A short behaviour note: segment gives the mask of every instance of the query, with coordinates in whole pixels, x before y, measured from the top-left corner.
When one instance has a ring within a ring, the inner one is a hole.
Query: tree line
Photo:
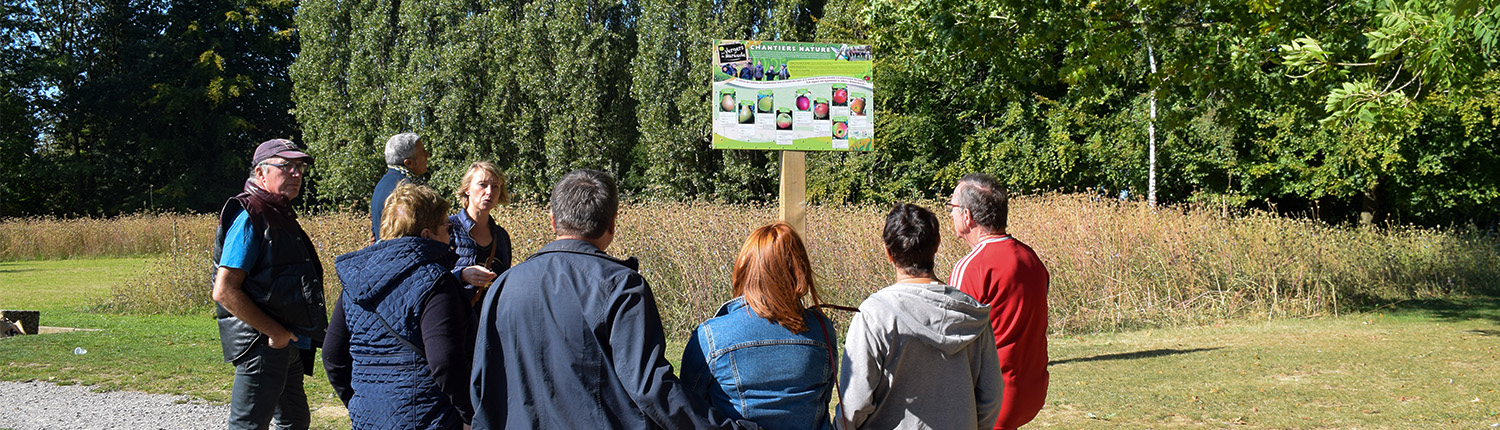
[[[515,195],[540,200],[555,177],[579,166],[610,171],[634,199],[774,200],[779,162],[775,152],[710,150],[710,43],[713,38],[864,43],[874,46],[878,142],[873,153],[810,153],[808,197],[818,203],[877,202],[936,197],[965,172],[990,172],[1022,192],[1058,190],[1235,209],[1260,206],[1340,222],[1463,223],[1500,221],[1500,46],[1500,10],[1485,0],[1327,1],[1204,0],[1131,2],[992,0],[495,0],[0,0],[7,43],[0,58],[0,217],[33,214],[109,214],[146,209],[211,211],[240,186],[254,143],[273,137],[291,137],[320,158],[307,195],[312,206],[362,208],[381,171],[384,138],[404,130],[424,134],[436,168],[431,184],[450,190],[469,160],[493,160],[506,169]]]
[[[0,31],[4,33],[0,77],[0,217],[34,214],[102,215],[147,210],[215,210],[248,177],[251,140],[298,135],[300,128],[290,110],[292,84],[287,69],[299,50],[293,16],[295,1],[152,0],[2,0]]]

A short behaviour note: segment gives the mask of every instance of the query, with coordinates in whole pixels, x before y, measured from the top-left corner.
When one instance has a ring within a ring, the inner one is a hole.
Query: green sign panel
[[[715,40],[713,96],[713,148],[720,149],[786,150],[801,151],[869,151],[873,149],[874,112],[871,50],[869,45],[729,40]]]

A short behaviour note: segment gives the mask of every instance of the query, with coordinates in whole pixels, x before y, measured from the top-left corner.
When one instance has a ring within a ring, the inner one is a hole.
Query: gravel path
[[[213,405],[190,397],[122,391],[96,392],[91,387],[77,386],[60,386],[44,382],[0,382],[0,428],[17,430],[52,429],[225,429],[228,412],[228,405]]]

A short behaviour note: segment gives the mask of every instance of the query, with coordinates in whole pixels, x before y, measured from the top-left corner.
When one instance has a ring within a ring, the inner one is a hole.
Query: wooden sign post
[[[780,200],[779,218],[789,224],[801,235],[806,236],[805,206],[806,194],[806,153],[801,151],[780,151],[781,155],[780,170],[780,184],[779,188]]]

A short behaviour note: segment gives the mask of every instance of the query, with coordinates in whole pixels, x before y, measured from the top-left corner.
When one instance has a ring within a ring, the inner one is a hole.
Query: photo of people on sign
[[[869,151],[873,149],[873,124],[877,114],[872,77],[872,53],[869,45],[733,40],[715,40],[713,93],[719,96],[714,99],[712,143],[715,149],[791,150],[798,151]]]

